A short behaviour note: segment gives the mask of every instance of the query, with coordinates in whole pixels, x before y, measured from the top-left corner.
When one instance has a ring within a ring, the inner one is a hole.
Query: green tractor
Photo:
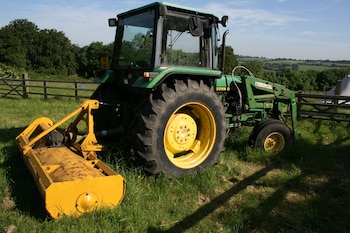
[[[162,172],[167,176],[176,177],[214,165],[218,160],[219,154],[223,151],[226,138],[242,125],[255,126],[249,140],[254,147],[273,152],[283,150],[298,134],[296,128],[296,110],[295,93],[281,85],[269,82],[255,77],[251,74],[242,77],[235,75],[235,71],[230,74],[223,74],[223,67],[218,67],[218,50],[220,38],[219,27],[226,27],[228,17],[224,15],[221,19],[211,13],[167,3],[157,2],[143,7],[119,14],[116,19],[109,19],[109,25],[116,27],[114,52],[109,69],[98,79],[101,83],[92,96],[100,102],[100,108],[94,112],[94,131],[102,135],[108,135],[113,141],[132,151],[144,161],[144,169],[153,175]],[[222,48],[225,48],[226,31],[222,37]],[[286,124],[287,116],[289,120],[291,127]]]

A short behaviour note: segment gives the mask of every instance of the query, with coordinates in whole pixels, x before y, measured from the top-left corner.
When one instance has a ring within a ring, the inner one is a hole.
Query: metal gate
[[[327,120],[346,121],[350,121],[350,96],[326,95],[318,94],[314,94],[296,93],[297,100],[297,109],[298,119],[303,118],[320,119]]]

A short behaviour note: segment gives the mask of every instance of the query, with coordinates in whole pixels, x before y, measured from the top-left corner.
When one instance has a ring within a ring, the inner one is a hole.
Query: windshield
[[[116,45],[112,67],[116,68],[135,68],[146,69],[151,68],[152,62],[154,18],[155,16],[154,10],[149,10],[140,14],[120,19],[117,31],[117,39],[118,43]]]
[[[162,39],[163,37],[162,56],[161,65],[168,66],[178,66],[201,67],[208,67],[208,59],[209,47],[208,41],[205,40],[203,36],[195,36],[191,34],[189,27],[189,15],[172,14],[174,15],[167,15],[164,21],[163,34]]]

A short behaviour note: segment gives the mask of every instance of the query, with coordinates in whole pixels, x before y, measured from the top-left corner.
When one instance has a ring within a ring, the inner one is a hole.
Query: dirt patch
[[[10,196],[11,196],[11,193],[9,189],[7,188],[5,188],[4,193],[5,193],[5,197],[4,198],[1,202],[0,204],[0,208],[7,209],[11,209],[15,207],[16,205],[15,203]]]
[[[18,228],[17,227],[13,225],[9,225],[9,226],[3,228],[5,229],[3,229],[5,233],[11,233],[16,232],[14,231]]]
[[[5,197],[2,201],[0,205],[1,208],[6,209],[11,209],[15,207],[16,206],[14,201],[9,197]]]

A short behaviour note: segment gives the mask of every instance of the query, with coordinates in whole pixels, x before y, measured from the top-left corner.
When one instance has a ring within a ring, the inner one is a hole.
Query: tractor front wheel
[[[262,149],[268,152],[279,152],[283,150],[292,143],[293,139],[293,134],[290,128],[283,122],[279,120],[275,119],[270,119],[261,122],[257,125],[255,127],[249,140],[251,145],[258,149]]]

